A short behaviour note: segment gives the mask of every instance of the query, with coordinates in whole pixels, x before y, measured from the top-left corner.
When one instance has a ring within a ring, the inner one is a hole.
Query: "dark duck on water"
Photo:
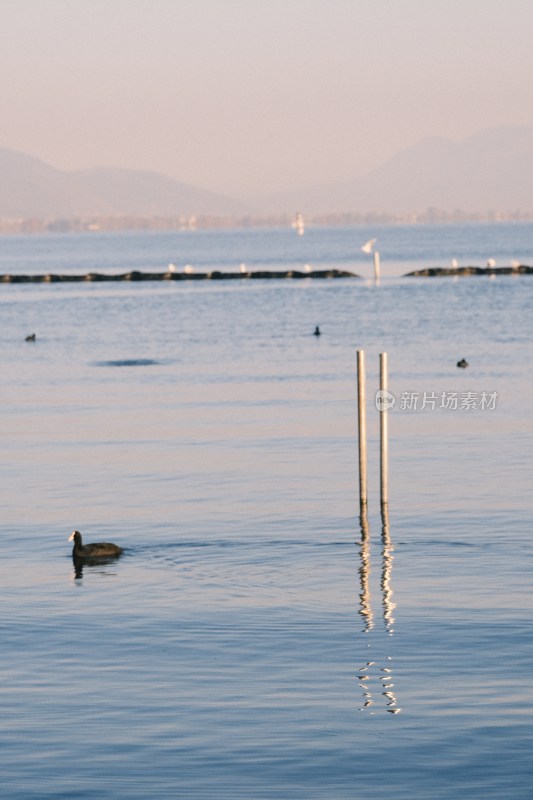
[[[72,555],[74,559],[88,560],[97,559],[107,559],[117,557],[123,552],[123,549],[115,544],[106,542],[102,542],[83,545],[81,533],[75,529],[67,541],[73,541],[74,545]]]

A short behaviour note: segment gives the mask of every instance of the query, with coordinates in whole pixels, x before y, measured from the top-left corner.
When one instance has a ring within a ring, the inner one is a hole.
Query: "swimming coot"
[[[103,542],[84,545],[82,543],[82,537],[80,531],[74,530],[68,541],[74,541],[74,545],[72,554],[75,559],[87,559],[110,558],[118,556],[123,552],[124,549],[112,543]]]
[[[460,368],[466,368],[468,367],[468,363],[464,358],[457,362],[457,367]]]
[[[317,336],[317,337],[321,335],[321,332],[319,327],[318,324],[315,328],[314,334],[313,335]]]

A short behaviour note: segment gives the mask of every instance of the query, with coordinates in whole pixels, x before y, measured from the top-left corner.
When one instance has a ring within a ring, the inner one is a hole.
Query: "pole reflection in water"
[[[370,583],[371,569],[370,532],[366,509],[360,514],[360,526],[361,530],[359,574],[360,578],[359,613],[363,620],[363,632],[368,635],[367,648],[380,644],[385,645],[385,656],[375,656],[376,660],[368,660],[357,671],[358,684],[362,691],[363,704],[360,710],[370,710],[371,714],[375,713],[375,708],[381,707],[389,713],[396,714],[400,712],[394,690],[392,657],[387,653],[389,649],[388,641],[394,634],[394,618],[393,613],[396,606],[392,599],[393,595],[391,584],[393,549],[390,533],[388,509],[385,504],[382,508],[382,525],[381,552],[382,566],[380,578],[380,587],[382,603],[384,630],[375,630],[374,613],[372,608]],[[379,636],[385,632],[385,639]]]
[[[392,636],[394,632],[393,626],[395,621],[393,614],[396,605],[392,600],[393,592],[391,586],[391,579],[393,555],[393,548],[390,536],[388,505],[382,506],[382,563],[381,584],[383,611],[383,617],[387,633]]]
[[[360,582],[360,604],[359,613],[362,617],[364,622],[364,632],[368,633],[374,626],[373,613],[371,603],[370,582],[370,549],[369,528],[366,509],[361,512],[360,519],[361,532],[360,553],[361,563],[359,568]]]

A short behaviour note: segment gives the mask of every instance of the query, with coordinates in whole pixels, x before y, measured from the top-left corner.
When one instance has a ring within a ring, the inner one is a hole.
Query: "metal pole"
[[[382,402],[380,412],[380,480],[381,502],[382,507],[388,504],[388,405],[385,394],[388,390],[387,357],[387,353],[380,353],[380,386]]]
[[[367,501],[367,459],[366,436],[366,387],[365,364],[365,356],[363,350],[358,350],[357,355],[358,398],[358,423],[359,445],[359,483],[360,505],[361,509],[366,509]]]
[[[374,265],[374,270],[375,278],[376,282],[379,282],[380,278],[380,256],[378,251],[374,251],[373,255]]]

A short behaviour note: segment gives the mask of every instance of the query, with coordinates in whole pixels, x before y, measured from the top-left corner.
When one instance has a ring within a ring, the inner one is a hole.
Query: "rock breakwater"
[[[92,272],[85,274],[6,274],[0,275],[0,283],[13,284],[38,283],[65,283],[130,281],[134,282],[149,281],[170,281],[175,282],[186,281],[227,280],[239,280],[260,279],[265,280],[288,279],[321,279],[354,278],[361,277],[354,273],[336,269],[326,269],[307,272],[294,270],[282,271],[270,271],[264,270],[245,272],[224,272],[220,271],[183,273],[173,272],[145,272],[136,270],[120,274],[112,274]]]

